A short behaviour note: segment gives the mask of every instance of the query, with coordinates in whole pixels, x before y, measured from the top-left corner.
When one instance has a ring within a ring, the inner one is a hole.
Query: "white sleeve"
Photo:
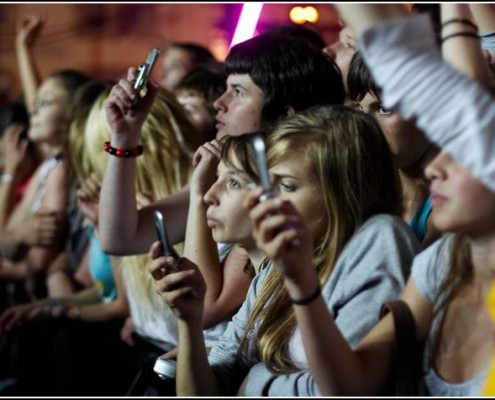
[[[412,17],[384,22],[364,31],[359,40],[360,51],[378,86],[382,88],[382,99],[385,106],[396,110],[406,119],[415,119],[418,127],[434,142],[453,156],[455,160],[469,169],[471,173],[493,191],[495,190],[495,99],[486,89],[456,70],[443,60],[436,44],[433,30],[428,15],[419,15]]]

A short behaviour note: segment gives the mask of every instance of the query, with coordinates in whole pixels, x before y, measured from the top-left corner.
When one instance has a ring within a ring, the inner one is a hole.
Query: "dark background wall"
[[[63,4],[25,3],[0,4],[0,97],[11,99],[20,95],[20,86],[15,55],[15,36],[17,25],[24,15],[31,13],[40,14],[47,20],[39,41],[34,48],[35,55],[42,77],[60,68],[74,68],[105,78],[117,78],[124,74],[130,65],[137,65],[144,60],[152,47],[163,47],[171,41],[191,41],[207,46],[220,61],[225,57],[242,5],[241,3],[185,3],[181,4],[161,3],[145,4],[123,3]],[[296,5],[306,6],[311,4],[285,3],[264,4],[258,25],[258,32],[280,25],[290,24],[289,11]],[[313,27],[320,32],[329,45],[336,40],[340,28],[337,16],[331,4],[312,4],[319,10],[320,19]]]

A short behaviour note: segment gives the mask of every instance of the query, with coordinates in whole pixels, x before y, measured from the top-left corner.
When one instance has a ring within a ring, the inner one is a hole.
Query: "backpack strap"
[[[396,396],[416,396],[420,395],[420,383],[422,379],[422,370],[421,366],[422,354],[422,349],[417,340],[415,320],[407,303],[402,300],[386,301],[382,306],[380,313],[380,320],[391,311],[395,329],[395,344],[392,369]]]

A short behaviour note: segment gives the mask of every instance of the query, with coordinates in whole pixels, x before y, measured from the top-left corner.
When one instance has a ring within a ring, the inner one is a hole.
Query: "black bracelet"
[[[318,285],[315,292],[308,297],[304,299],[298,300],[291,299],[292,303],[295,305],[299,305],[303,306],[308,304],[316,300],[321,293],[321,289],[320,285]]]
[[[442,23],[441,27],[442,29],[447,25],[451,24],[452,23],[459,23],[473,27],[477,31],[478,31],[478,27],[475,23],[470,20],[462,18],[454,18],[452,19],[445,21],[447,22]]]
[[[479,37],[477,33],[469,32],[456,32],[458,33],[454,33],[441,38],[441,42],[443,43],[447,40],[451,38],[458,37],[470,37],[474,38],[479,39]]]

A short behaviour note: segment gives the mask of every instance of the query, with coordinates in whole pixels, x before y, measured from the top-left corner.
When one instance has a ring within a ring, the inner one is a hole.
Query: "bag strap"
[[[380,312],[380,319],[390,312],[392,313],[395,330],[395,345],[393,359],[394,383],[397,396],[410,396],[419,395],[419,387],[422,351],[417,340],[416,331],[416,327],[413,315],[407,303],[402,300],[386,301],[382,306]]]

